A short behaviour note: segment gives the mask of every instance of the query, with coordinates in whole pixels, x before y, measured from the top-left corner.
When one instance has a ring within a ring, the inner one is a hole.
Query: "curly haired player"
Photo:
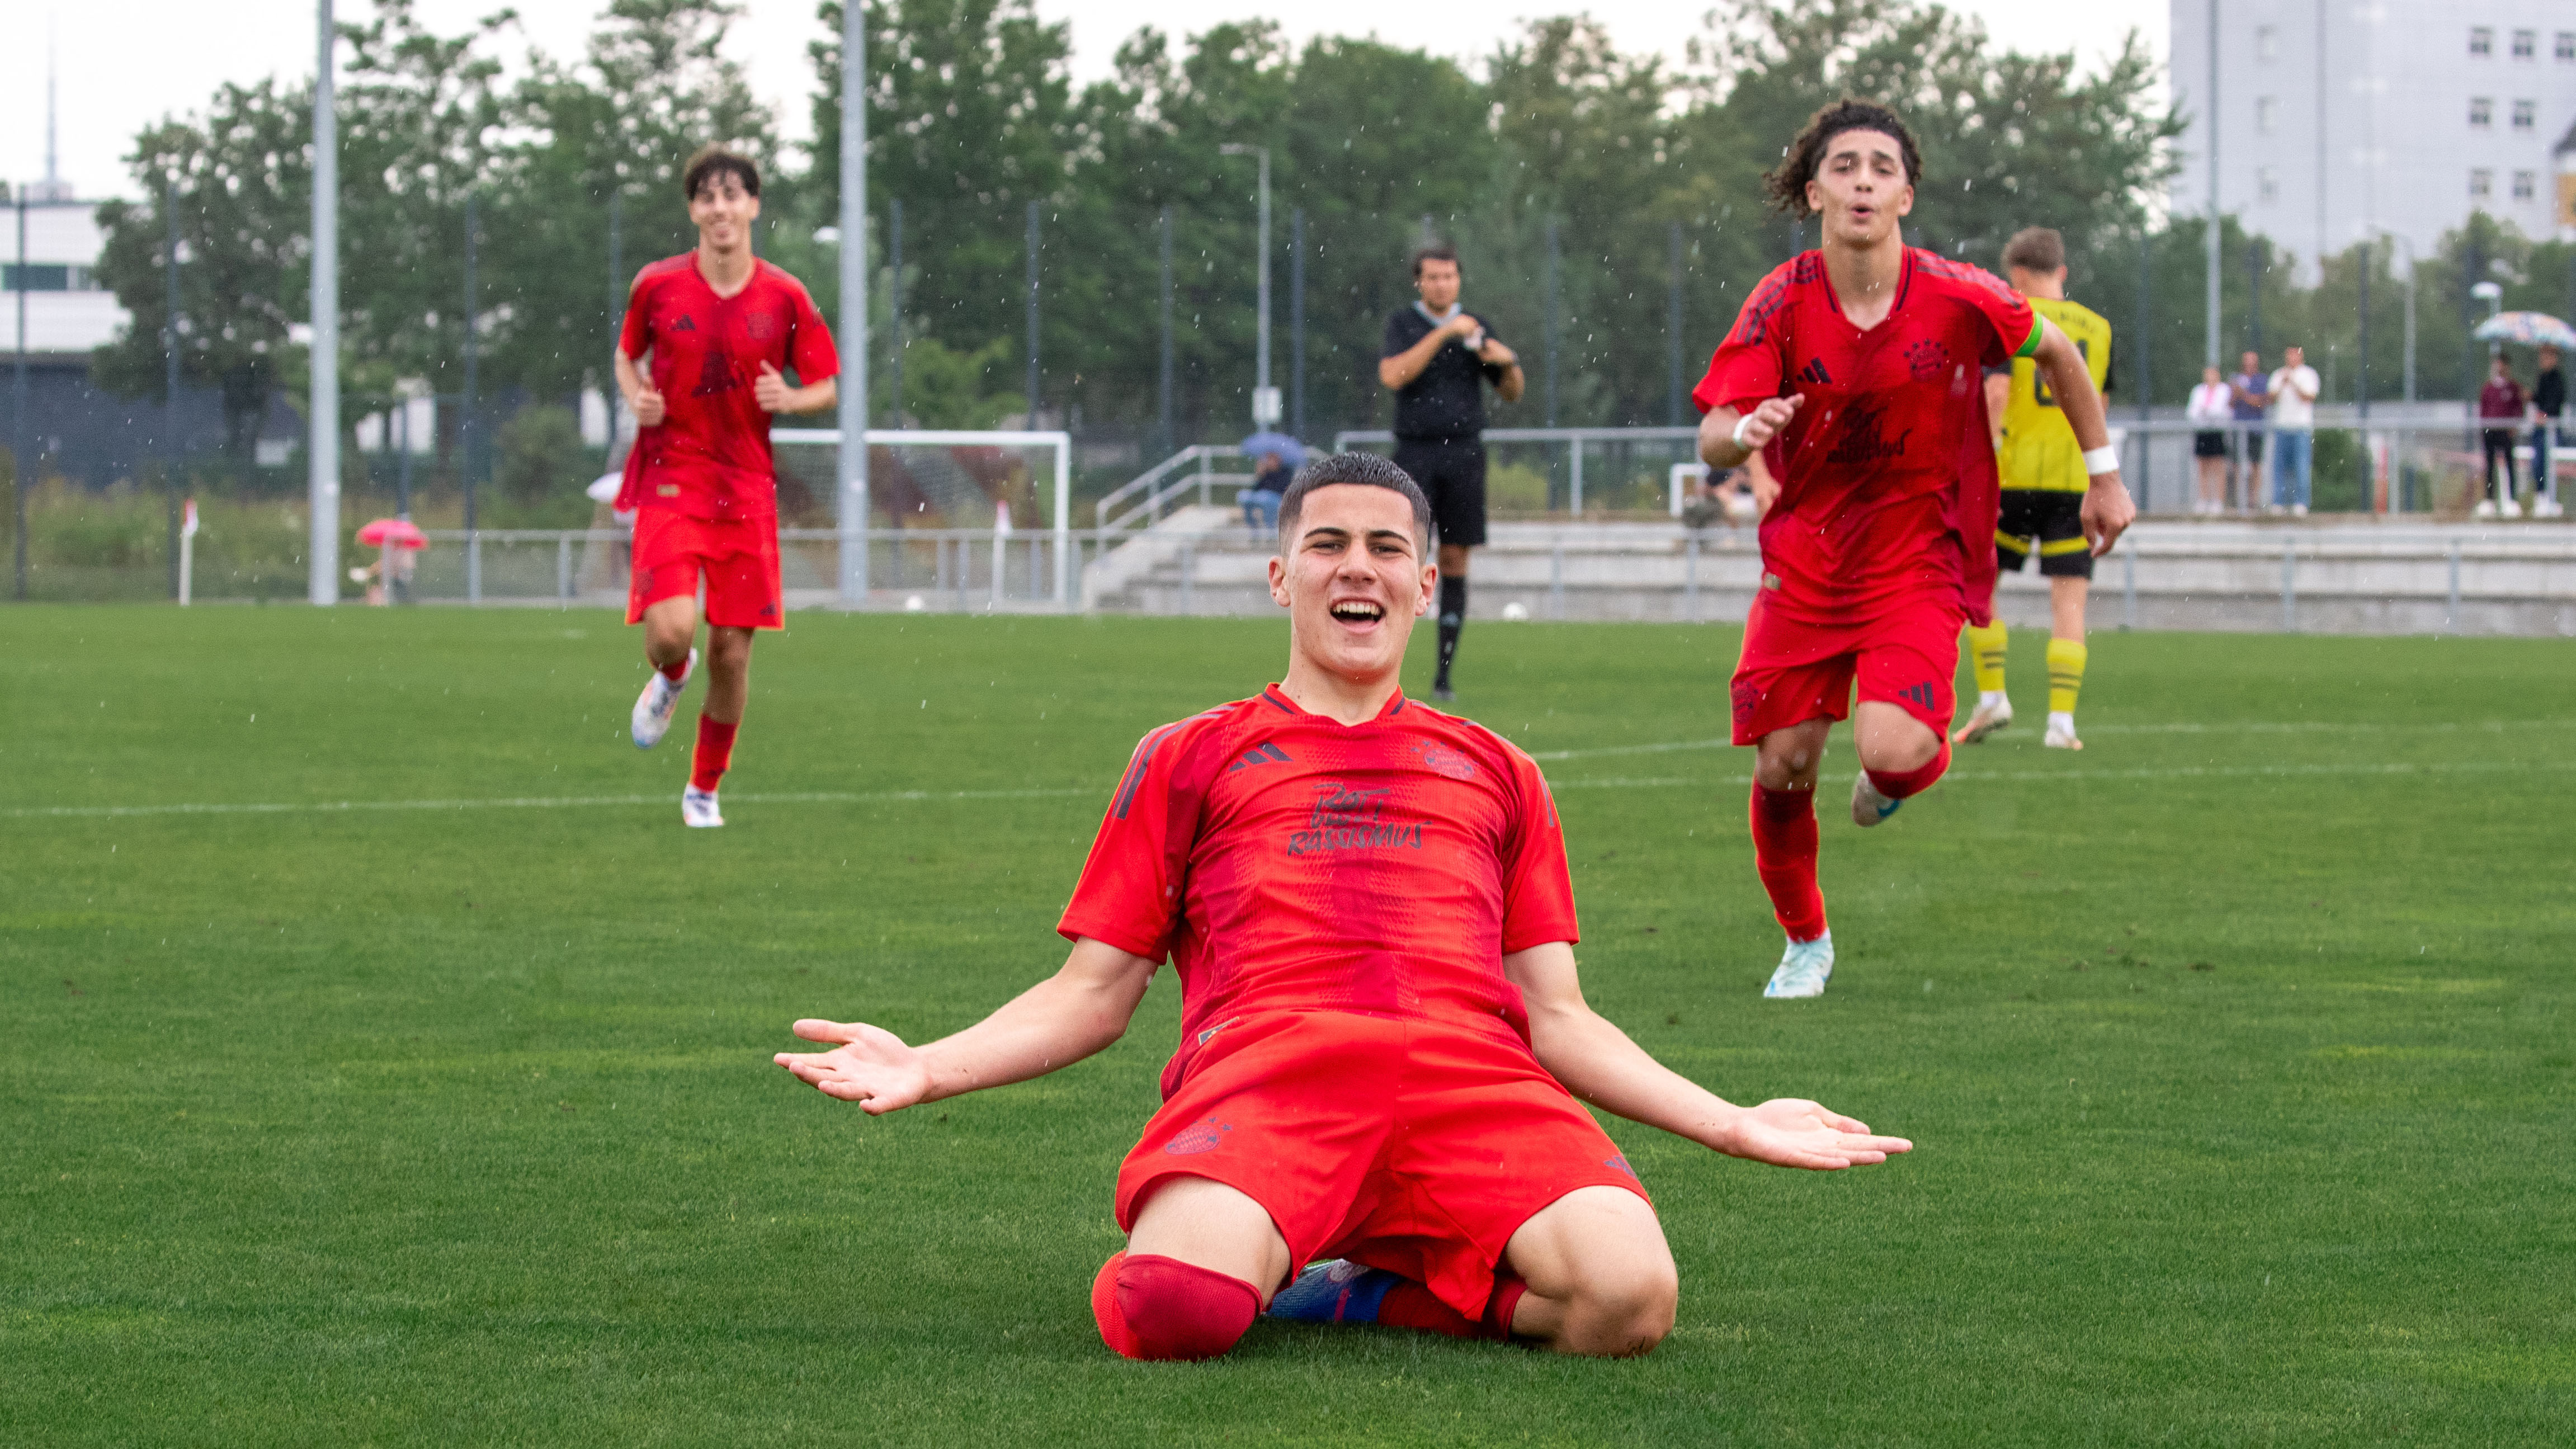
[[[2102,402],[2077,346],[1997,277],[1903,243],[1900,225],[1922,171],[1916,143],[1887,107],[1849,99],[1817,112],[1766,181],[1775,205],[1795,216],[1820,215],[1822,246],[1786,262],[1753,290],[1693,395],[1703,414],[1698,447],[1712,469],[1734,468],[1758,452],[1781,489],[1759,529],[1763,574],[1731,685],[1732,740],[1759,749],[1749,809],[1758,872],[1789,940],[1764,996],[1813,997],[1823,992],[1835,959],[1816,874],[1818,836],[1813,797],[1830,725],[1850,715],[1861,768],[1851,804],[1856,825],[1876,826],[1945,771],[1960,624],[1989,620],[2000,500],[1982,374],[2010,357],[2033,357],[2081,446],[2091,484],[2079,509],[2083,534],[2096,554],[2107,550],[2135,516],[2108,442]]]
[[[1488,730],[1404,698],[1398,680],[1410,629],[1434,599],[1430,503],[1401,468],[1372,454],[1320,458],[1285,491],[1269,585],[1290,616],[1290,663],[1281,684],[1145,735],[1116,790],[1058,931],[1075,943],[1062,969],[971,1028],[917,1048],[869,1024],[798,1020],[795,1033],[831,1049],[774,1058],[803,1081],[876,1114],[1060,1070],[1121,1037],[1160,962],[1173,959],[1183,988],[1182,1042],[1162,1075],[1163,1102],[1119,1172],[1114,1208],[1129,1244],[1098,1272],[1091,1300],[1104,1341],[1134,1359],[1195,1359],[1227,1353],[1258,1315],[1519,1339],[1573,1354],[1622,1355],[1649,1351],[1673,1324],[1677,1271],[1642,1183],[1578,1099],[1735,1156],[1816,1170],[1879,1162],[1911,1145],[1804,1099],[1737,1107],[1660,1065],[1584,1002],[1572,946],[1578,937],[1563,839],[1545,782],[1532,759]]]

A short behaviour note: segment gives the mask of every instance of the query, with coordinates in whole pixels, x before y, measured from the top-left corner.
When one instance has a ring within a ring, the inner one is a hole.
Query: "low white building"
[[[98,202],[28,200],[0,211],[0,257],[0,289],[11,294],[0,301],[8,310],[0,319],[10,349],[18,347],[18,304],[22,281],[25,306],[25,349],[32,354],[56,356],[77,355],[85,362],[90,351],[114,339],[130,315],[96,279],[94,270],[104,244],[96,218]]]

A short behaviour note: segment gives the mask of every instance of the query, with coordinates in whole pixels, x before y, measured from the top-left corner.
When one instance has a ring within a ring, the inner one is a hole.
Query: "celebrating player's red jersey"
[[[635,280],[613,364],[618,384],[639,425],[616,505],[634,518],[628,622],[645,624],[645,652],[655,671],[631,711],[631,739],[641,749],[661,740],[699,655],[693,647],[703,590],[711,678],[682,807],[685,824],[705,828],[724,824],[717,797],[746,703],[753,630],[784,627],[770,415],[821,410],[837,401],[838,357],[830,334],[800,282],[751,254],[751,228],[760,213],[758,168],[746,157],[708,146],[689,161],[681,181],[701,240],[696,250],[649,265]]]
[[[1578,939],[1565,856],[1552,802],[1534,762],[1485,728],[1395,696],[1379,718],[1356,728],[1300,710],[1274,686],[1257,696],[1154,731],[1138,746],[1058,929],[1069,940],[1089,936],[1145,957],[1172,957],[1184,988],[1183,1043],[1165,1076],[1166,1094],[1185,1072],[1198,1034],[1241,1012],[1311,1009],[1526,1022],[1518,993],[1500,973],[1501,956],[1542,942]]]
[[[1803,253],[1776,269],[1753,291],[1693,395],[1703,412],[1723,406],[1748,414],[1764,399],[1802,394],[1805,402],[1763,450],[1766,466],[1782,488],[1760,526],[1766,610],[1822,623],[1869,616],[1905,599],[1938,594],[1981,617],[1990,594],[1997,476],[1985,429],[1983,369],[2037,349],[2038,319],[2026,301],[1981,269],[1911,247],[1903,248],[1894,304],[1885,319],[1865,331],[1852,325],[1835,298],[1821,250]]]
[[[651,383],[666,401],[662,423],[640,429],[626,466],[617,506],[622,510],[666,509],[708,521],[774,521],[777,507],[770,413],[761,406],[754,389],[764,366],[781,374],[791,368],[808,383],[836,376],[840,368],[834,340],[803,284],[767,261],[754,260],[749,280],[731,296],[719,296],[703,275],[694,251],[652,263],[636,277],[619,345],[633,359],[651,352]]]
[[[1910,1145],[1801,1100],[1737,1109],[1661,1066],[1584,1003],[1571,948],[1576,926],[1558,818],[1535,764],[1489,731],[1404,700],[1397,687],[1408,630],[1432,601],[1431,506],[1399,467],[1373,454],[1343,454],[1311,463],[1283,495],[1271,588],[1292,619],[1289,676],[1258,696],[1147,734],[1119,782],[1060,930],[1075,942],[1063,968],[975,1026],[918,1048],[866,1024],[800,1020],[797,1034],[835,1049],[776,1056],[803,1081],[876,1113],[1034,1076],[1098,1051],[1121,1033],[1166,954],[1179,965],[1184,1037],[1162,1080],[1165,1100],[1120,1169],[1115,1208],[1130,1245],[1101,1268],[1092,1299],[1104,1342],[1133,1358],[1199,1358],[1227,1351],[1259,1314],[1534,1339],[1571,1353],[1622,1354],[1647,1351],[1669,1328],[1676,1286],[1669,1251],[1635,1173],[1577,1098],[1740,1156],[1823,1169],[1877,1161]]]
[[[1763,574],[1729,692],[1734,742],[1759,748],[1749,812],[1759,874],[1789,941],[1764,995],[1808,998],[1822,993],[1835,959],[1816,876],[1817,830],[1812,798],[1831,724],[1850,715],[1861,766],[1851,804],[1856,825],[1876,826],[1946,771],[1959,624],[1989,614],[2000,492],[1985,411],[1984,371],[2015,355],[2035,357],[2087,445],[2108,457],[2099,398],[2073,345],[2003,282],[1974,267],[1904,246],[1898,220],[1910,210],[1922,164],[1909,131],[1886,107],[1850,100],[1816,113],[1766,182],[1781,210],[1820,217],[1821,249],[1792,258],[1754,290],[1694,395],[1703,413],[1700,454],[1713,467],[1736,467],[1758,450],[1779,488],[1760,529]],[[2087,531],[2106,549],[2132,514],[2114,469],[2086,507]]]

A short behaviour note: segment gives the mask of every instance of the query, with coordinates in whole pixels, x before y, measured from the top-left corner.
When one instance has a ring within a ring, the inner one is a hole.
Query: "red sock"
[[[1826,916],[1816,874],[1818,835],[1812,790],[1771,790],[1756,782],[1751,789],[1750,819],[1759,876],[1774,906],[1776,918],[1792,941],[1814,940],[1826,932]]]
[[[1920,793],[1938,780],[1951,762],[1951,747],[1944,738],[1936,758],[1913,770],[1901,772],[1869,770],[1870,779],[1880,793],[1891,799],[1901,800]]]
[[[684,655],[680,660],[669,665],[659,667],[658,672],[675,684],[681,683],[688,667],[688,658]]]
[[[1508,1341],[1513,1313],[1526,1290],[1526,1282],[1509,1274],[1499,1276],[1482,1320],[1470,1319],[1438,1298],[1424,1285],[1407,1279],[1390,1288],[1381,1300],[1374,1321],[1377,1325],[1432,1332],[1460,1338]]]
[[[1245,1281],[1163,1256],[1120,1253],[1105,1262],[1093,1284],[1092,1305],[1104,1342],[1125,1358],[1148,1360],[1193,1360],[1219,1356],[1231,1349],[1259,1313],[1259,1291]]]
[[[727,769],[739,724],[719,722],[702,713],[698,720],[698,735],[694,753],[691,786],[702,792],[714,792]]]

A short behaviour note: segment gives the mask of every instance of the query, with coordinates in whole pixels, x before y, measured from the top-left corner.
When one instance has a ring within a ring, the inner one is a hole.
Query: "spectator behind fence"
[[[2559,422],[2566,403],[2566,386],[2560,369],[2561,349],[2545,344],[2538,349],[2539,370],[2531,396],[2534,493],[2533,516],[2553,519],[2564,512],[2558,502],[2554,461]]]
[[[1259,536],[1265,538],[1277,532],[1281,500],[1294,472],[1278,452],[1264,452],[1257,461],[1252,486],[1238,496],[1246,524]]]
[[[2322,386],[2316,371],[2305,365],[2302,347],[2285,347],[2283,367],[2272,373],[2269,383],[2274,490],[2270,512],[2305,516],[2310,501],[2313,448],[2314,406]]]
[[[2529,399],[2512,373],[2510,359],[2499,350],[2492,358],[2490,375],[2479,396],[2478,410],[2482,426],[2485,489],[2493,495],[2491,504],[2482,502],[2478,513],[2509,517],[2519,515],[2519,489],[2515,452],[2518,428],[2528,411]],[[2497,490],[2499,459],[2502,464],[2502,489]]]
[[[2240,506],[2250,513],[2261,506],[2259,479],[2263,457],[2261,424],[2266,416],[2270,400],[2268,377],[2261,369],[2257,352],[2249,350],[2242,354],[2240,372],[2229,380],[2236,440],[2241,451],[2235,483]]]
[[[2232,389],[2222,380],[2219,368],[2214,365],[2203,368],[2203,381],[2191,392],[2187,406],[2187,418],[2203,427],[2193,435],[2197,477],[2197,492],[2194,514],[2223,514],[2226,506],[2228,441],[2224,425],[2232,420],[2234,410]]]

